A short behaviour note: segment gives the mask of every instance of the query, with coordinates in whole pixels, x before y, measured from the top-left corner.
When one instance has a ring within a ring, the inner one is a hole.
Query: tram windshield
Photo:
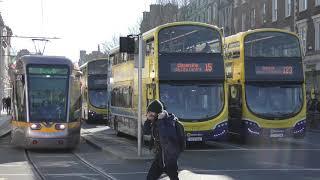
[[[224,102],[223,84],[179,84],[171,84],[161,83],[160,86],[160,99],[165,105],[168,111],[173,113],[182,121],[188,121],[192,122],[199,121],[204,121],[215,116],[219,114],[223,108]]]
[[[182,25],[178,26],[169,27],[162,29],[159,33],[159,53],[221,53],[221,39],[220,35],[218,31],[208,27],[199,26],[191,25]]]
[[[245,56],[248,57],[299,57],[301,56],[300,51],[300,47],[298,38],[293,35],[287,33],[279,32],[257,32],[246,36],[245,41]]]
[[[88,92],[90,102],[91,104],[92,105],[98,108],[107,108],[108,94],[107,90],[89,90],[89,94]]]
[[[33,122],[45,121],[50,122],[67,122],[67,113],[68,91],[68,76],[69,72],[68,67],[60,66],[56,67],[40,66],[28,66],[28,87],[29,105],[29,109],[30,121]]]
[[[268,118],[283,118],[293,116],[301,110],[303,103],[302,85],[265,85],[253,84],[246,86],[246,96],[247,104],[250,110],[254,113],[263,117]]]

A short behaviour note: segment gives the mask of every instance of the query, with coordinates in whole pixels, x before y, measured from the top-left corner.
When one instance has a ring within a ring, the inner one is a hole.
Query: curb
[[[125,160],[151,160],[155,158],[153,157],[142,157],[134,156],[136,157],[128,156],[123,155],[123,153],[120,153],[107,146],[103,146],[100,142],[94,139],[94,137],[90,137],[90,135],[82,136],[82,138],[89,144],[96,147],[97,148],[103,151],[111,154],[118,157],[119,158]]]

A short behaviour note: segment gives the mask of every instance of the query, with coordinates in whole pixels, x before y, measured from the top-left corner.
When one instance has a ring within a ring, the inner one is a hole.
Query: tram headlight
[[[29,127],[33,130],[40,130],[41,129],[41,125],[39,124],[33,124]]]
[[[63,130],[67,127],[63,124],[56,124],[55,127],[57,130]]]

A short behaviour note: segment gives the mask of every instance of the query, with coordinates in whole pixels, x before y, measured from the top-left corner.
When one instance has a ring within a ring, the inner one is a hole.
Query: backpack
[[[179,144],[180,148],[180,152],[183,152],[186,148],[186,139],[184,127],[177,119],[175,122],[176,131]]]

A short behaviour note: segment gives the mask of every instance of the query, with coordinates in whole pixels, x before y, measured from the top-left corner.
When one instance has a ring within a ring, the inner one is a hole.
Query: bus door
[[[241,84],[230,84],[229,87],[228,92],[229,90],[229,128],[231,132],[241,133],[242,121],[242,88]]]

